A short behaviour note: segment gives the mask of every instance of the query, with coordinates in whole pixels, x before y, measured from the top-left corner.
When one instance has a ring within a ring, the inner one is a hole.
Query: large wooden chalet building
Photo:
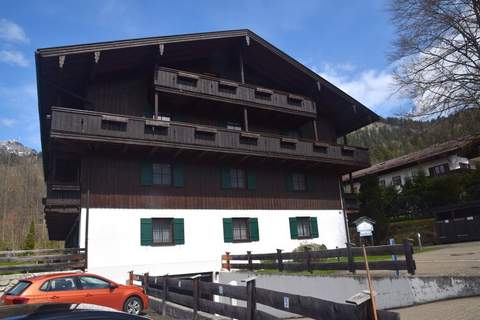
[[[337,139],[378,119],[376,114],[312,71],[249,30],[236,30],[149,38],[40,49],[36,52],[39,112],[47,194],[45,201],[45,214],[50,240],[65,240],[67,247],[87,247],[88,270],[125,281],[129,270],[154,274],[214,271],[220,269],[220,255],[225,252],[273,252],[278,248],[290,251],[304,241],[322,243],[329,247],[344,246],[346,241],[345,220],[342,204],[340,177],[346,173],[368,167],[369,157],[366,149],[337,144]]]

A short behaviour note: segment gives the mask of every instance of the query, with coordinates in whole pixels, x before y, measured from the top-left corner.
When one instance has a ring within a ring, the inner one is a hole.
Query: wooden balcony
[[[161,148],[198,150],[202,151],[224,153],[262,157],[310,161],[337,164],[358,168],[366,168],[369,164],[368,152],[365,148],[350,147],[300,139],[250,132],[203,126],[173,121],[167,122],[131,116],[123,116],[66,108],[52,107],[51,127],[50,138],[67,139],[141,145]]]
[[[52,184],[47,184],[47,196],[44,200],[44,204],[47,211],[61,211],[76,212],[80,205],[81,194],[79,185]]]
[[[313,101],[305,97],[293,94],[265,88],[258,87],[227,80],[165,68],[157,68],[155,75],[155,86],[158,91],[166,92],[185,95],[206,99],[219,101],[257,108],[301,115],[312,117],[316,117],[316,107]]]

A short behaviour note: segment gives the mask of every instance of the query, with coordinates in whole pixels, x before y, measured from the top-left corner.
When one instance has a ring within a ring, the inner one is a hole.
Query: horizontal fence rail
[[[148,295],[162,299],[162,309],[165,313],[165,304],[167,300],[193,309],[193,319],[197,319],[198,311],[239,319],[259,320],[280,319],[269,313],[257,309],[257,303],[266,306],[279,310],[315,319],[360,320],[372,319],[371,305],[368,301],[360,305],[333,302],[317,298],[276,291],[257,287],[255,278],[245,279],[246,286],[238,286],[200,281],[200,277],[182,278],[173,278],[167,275],[153,277],[148,274],[135,274],[131,270],[129,279],[131,284],[135,281],[141,281],[144,288]],[[213,295],[235,299],[244,301],[243,305],[234,305],[213,301]],[[396,313],[384,311],[378,311],[379,320],[394,320],[399,319]]]
[[[85,248],[72,248],[70,249],[43,249],[27,250],[5,251],[0,251],[0,273],[25,272],[61,271],[64,270],[81,269],[85,269],[86,257]]]
[[[363,260],[359,262],[355,261],[355,257],[363,257],[363,253],[362,248],[347,245],[347,247],[327,250],[296,252],[283,252],[279,248],[276,253],[254,254],[249,251],[245,254],[235,254],[233,255],[228,252],[222,256],[222,268],[227,270],[236,269],[249,270],[251,271],[264,269],[276,269],[279,271],[307,271],[312,272],[315,270],[345,270],[353,273],[357,270],[365,270],[365,264]],[[413,275],[416,269],[415,261],[413,258],[413,247],[410,241],[405,241],[404,244],[374,246],[366,247],[367,256],[375,257],[382,256],[404,256],[404,260],[398,260],[394,259],[379,261],[369,261],[369,268],[372,270],[393,270],[397,271],[404,270]]]

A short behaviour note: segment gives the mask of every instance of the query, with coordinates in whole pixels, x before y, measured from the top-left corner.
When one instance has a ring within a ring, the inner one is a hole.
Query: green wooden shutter
[[[290,217],[289,219],[290,229],[290,233],[291,239],[298,239],[298,227],[297,218],[295,217]]]
[[[317,217],[310,217],[310,222],[311,232],[312,238],[318,238],[319,236],[318,228]]]
[[[256,188],[256,175],[254,171],[249,170],[248,172],[247,170],[247,188],[250,190],[255,190]]]
[[[152,220],[149,218],[142,218],[140,219],[141,229],[141,245],[143,246],[147,246],[152,245],[153,239],[152,224]]]
[[[222,184],[222,188],[229,189],[227,188],[231,188],[231,182],[230,169],[228,168],[222,168],[221,175]]]
[[[315,188],[315,176],[310,175],[306,175],[306,188],[308,192],[313,192]]]
[[[249,221],[249,225],[250,241],[259,241],[259,234],[258,219],[256,218],[250,218]]]
[[[148,185],[152,185],[153,183],[153,167],[151,162],[142,162],[141,165],[141,185],[147,186]]]
[[[232,242],[233,242],[233,229],[232,218],[223,218],[223,223],[224,241],[225,243]]]
[[[173,220],[174,224],[174,238],[175,244],[183,244],[185,243],[184,228],[184,219],[182,218],[177,218]]]
[[[184,187],[184,172],[183,165],[177,164],[176,163],[173,167],[173,185],[176,187]]]
[[[293,191],[293,179],[292,174],[288,173],[285,176],[285,185],[286,191],[290,192]]]

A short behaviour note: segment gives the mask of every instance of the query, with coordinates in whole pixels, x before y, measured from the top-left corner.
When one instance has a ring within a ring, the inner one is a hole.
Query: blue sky
[[[35,78],[34,49],[54,46],[151,36],[246,28],[250,29],[326,78],[383,116],[394,115],[406,110],[409,101],[392,94],[392,79],[389,71],[391,67],[387,58],[394,31],[390,23],[387,9],[387,0],[355,1],[340,0],[334,1],[321,0],[283,1],[279,0],[265,1],[127,1],[116,0],[76,1],[18,1],[2,0],[0,4],[0,140],[16,139],[28,146],[40,149]]]

